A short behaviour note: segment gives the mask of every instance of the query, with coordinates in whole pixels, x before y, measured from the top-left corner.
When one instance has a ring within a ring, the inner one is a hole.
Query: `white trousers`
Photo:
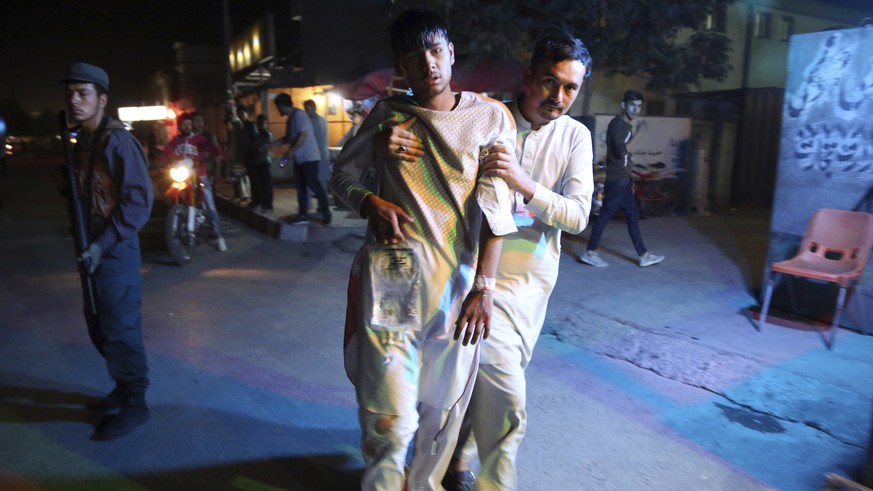
[[[366,467],[362,482],[362,491],[399,491],[404,489],[404,469],[409,446],[414,440],[413,457],[406,483],[408,491],[438,491],[442,489],[440,483],[447,470],[473,390],[478,366],[478,346],[465,346],[452,340],[419,340],[417,332],[391,336],[387,343],[385,332],[375,332],[366,327],[363,332],[355,333],[347,348],[356,351],[354,379],[359,406],[359,418],[362,430],[362,452]],[[445,401],[444,407],[438,408],[421,401],[431,399],[425,392],[445,377],[452,377],[466,382],[456,400]],[[377,409],[391,407],[391,414]]]
[[[513,491],[517,489],[517,474],[516,461],[519,447],[526,429],[526,381],[523,367],[518,363],[498,364],[483,364],[479,368],[470,404],[464,418],[454,458],[470,463],[478,456],[481,466],[477,479],[477,491]]]

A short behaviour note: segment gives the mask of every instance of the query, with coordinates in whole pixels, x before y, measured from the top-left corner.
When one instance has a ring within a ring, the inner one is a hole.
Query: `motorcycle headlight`
[[[170,175],[173,180],[179,183],[185,182],[189,178],[191,170],[185,166],[178,166],[170,169]]]

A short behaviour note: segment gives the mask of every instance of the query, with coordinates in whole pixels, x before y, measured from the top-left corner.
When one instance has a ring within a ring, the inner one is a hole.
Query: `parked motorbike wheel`
[[[671,178],[664,178],[650,184],[651,188],[647,197],[641,204],[641,211],[645,216],[658,217],[668,215],[674,211],[677,205],[681,191],[681,185],[677,179]]]
[[[167,216],[165,234],[166,232],[166,241],[169,252],[178,265],[185,265],[189,263],[193,256],[196,244],[196,234],[189,233],[187,229],[187,219],[188,207],[182,204],[173,204],[170,209]]]

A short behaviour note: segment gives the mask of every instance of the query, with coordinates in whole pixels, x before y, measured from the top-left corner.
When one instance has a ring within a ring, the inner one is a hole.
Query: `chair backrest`
[[[853,271],[860,275],[866,266],[873,246],[873,216],[869,213],[823,208],[818,210],[809,223],[801,245],[800,254],[814,254],[823,258],[851,264]]]

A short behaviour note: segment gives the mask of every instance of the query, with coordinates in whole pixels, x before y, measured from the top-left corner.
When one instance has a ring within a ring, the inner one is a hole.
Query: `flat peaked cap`
[[[98,85],[108,92],[109,86],[109,78],[107,74],[102,68],[86,63],[74,63],[70,65],[66,78],[61,79],[61,83],[78,82],[88,82]]]

